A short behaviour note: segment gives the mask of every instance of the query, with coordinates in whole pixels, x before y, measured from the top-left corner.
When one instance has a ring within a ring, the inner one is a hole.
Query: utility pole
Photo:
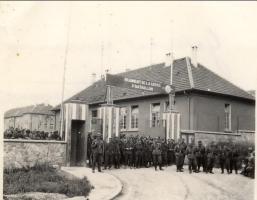
[[[66,138],[64,134],[63,133],[64,116],[64,97],[65,83],[65,79],[67,64],[67,58],[69,46],[69,40],[70,30],[71,14],[71,3],[69,3],[69,7],[68,20],[67,28],[66,43],[64,55],[64,59],[63,72],[62,86],[61,101],[61,119],[60,132],[61,138],[66,140]]]

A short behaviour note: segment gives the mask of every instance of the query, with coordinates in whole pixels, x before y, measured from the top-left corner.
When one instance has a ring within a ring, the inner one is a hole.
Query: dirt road
[[[195,173],[189,174],[187,169],[183,172],[176,172],[174,166],[172,167],[164,168],[164,171],[156,171],[152,168],[144,169],[131,169],[107,170],[106,172],[115,176],[122,182],[123,186],[122,193],[114,200],[129,200],[133,199],[140,200],[187,200],[231,200],[229,199],[238,200],[254,200],[254,180],[239,175],[231,174],[220,174],[219,168],[214,170],[215,174]]]

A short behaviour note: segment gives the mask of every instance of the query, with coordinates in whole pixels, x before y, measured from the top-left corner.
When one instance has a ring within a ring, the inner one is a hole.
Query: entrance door
[[[84,160],[83,160],[85,152],[85,121],[83,120],[72,120],[71,127],[71,146],[70,165],[73,166],[81,166]]]

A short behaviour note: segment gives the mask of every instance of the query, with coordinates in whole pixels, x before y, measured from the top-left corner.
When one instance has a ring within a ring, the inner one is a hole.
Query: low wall
[[[56,141],[34,140],[29,140],[9,139],[4,139],[4,168],[18,168],[35,165],[37,163],[43,163],[47,162],[53,165],[62,165],[62,166],[66,165],[66,142],[62,141]]]
[[[200,131],[196,131],[182,130],[181,133],[184,134],[193,134],[194,136],[195,143],[197,144],[197,142],[201,140],[203,144],[208,144],[211,142],[216,142],[214,143],[221,142],[243,142],[254,143],[255,141],[255,133],[253,132],[242,132],[234,133],[218,132]]]

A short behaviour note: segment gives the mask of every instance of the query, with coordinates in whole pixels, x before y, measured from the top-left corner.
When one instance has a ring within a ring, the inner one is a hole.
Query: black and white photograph
[[[255,101],[257,81],[257,1],[4,1],[0,1],[0,111],[2,137],[1,141],[1,199],[8,200],[182,200],[255,200],[255,132],[256,114]]]

